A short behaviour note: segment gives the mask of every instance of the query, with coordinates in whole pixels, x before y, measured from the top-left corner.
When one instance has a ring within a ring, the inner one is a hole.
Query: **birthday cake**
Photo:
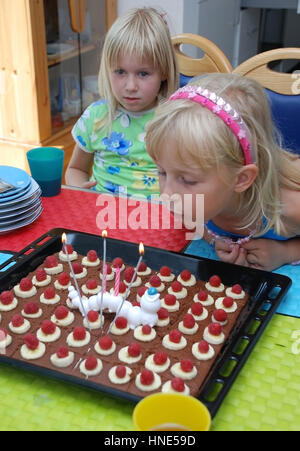
[[[248,300],[248,295],[238,281],[230,287],[225,285],[218,274],[213,275],[207,280],[200,280],[187,269],[177,274],[175,268],[162,267],[154,270],[143,261],[140,265],[133,284],[134,269],[121,257],[107,262],[105,282],[105,293],[101,294],[103,267],[95,250],[91,249],[85,255],[81,255],[68,245],[71,264],[67,261],[65,253],[61,251],[47,257],[41,265],[11,288],[0,293],[0,344],[7,357],[87,380],[97,384],[142,397],[152,393],[163,391],[189,394],[197,396],[214,363],[219,355]],[[126,290],[130,293],[123,301]],[[69,263],[74,270],[71,274]]]

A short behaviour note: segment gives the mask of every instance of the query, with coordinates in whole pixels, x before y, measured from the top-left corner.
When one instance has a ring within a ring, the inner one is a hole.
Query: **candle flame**
[[[102,231],[102,235],[103,239],[105,237],[107,237],[107,231],[105,230]]]
[[[63,244],[65,244],[67,242],[67,238],[65,232],[64,234],[63,232],[62,237],[61,239]]]
[[[142,242],[140,242],[139,247],[139,253],[140,255],[144,255],[144,246]]]

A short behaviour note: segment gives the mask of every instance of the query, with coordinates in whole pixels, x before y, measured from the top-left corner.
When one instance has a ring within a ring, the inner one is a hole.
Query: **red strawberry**
[[[123,263],[123,259],[120,257],[116,257],[112,262],[112,266],[115,268],[119,267],[120,268],[122,267]]]
[[[169,334],[169,338],[171,342],[175,343],[179,343],[181,339],[182,334],[181,333],[181,332],[175,329],[173,330],[171,330]]]
[[[106,350],[110,349],[113,343],[111,338],[108,336],[102,336],[98,341],[98,343],[101,349]]]
[[[86,370],[90,371],[94,370],[97,366],[97,358],[94,356],[89,356],[85,361],[85,366]]]
[[[140,380],[143,385],[150,385],[153,383],[154,379],[154,375],[152,371],[147,369],[143,369],[141,372]]]
[[[151,334],[152,329],[150,325],[144,325],[142,328],[142,332],[144,335],[148,335]]]
[[[142,297],[147,290],[147,287],[143,286],[141,287],[139,287],[138,292],[137,291],[139,297]]]
[[[20,282],[20,289],[23,291],[29,291],[33,286],[32,282],[29,278],[25,277],[26,278],[22,278]]]
[[[42,332],[47,335],[52,334],[55,332],[56,326],[51,320],[44,320],[42,323],[41,328]]]
[[[73,336],[74,340],[78,340],[79,341],[84,340],[86,336],[86,332],[84,328],[80,326],[78,326],[74,328],[73,332]]]
[[[202,315],[203,311],[203,307],[201,303],[202,302],[196,302],[192,305],[191,310],[192,314],[196,316],[198,316]]]
[[[42,268],[38,268],[36,272],[36,279],[38,282],[42,282],[42,281],[46,280],[47,276],[47,275],[46,271]]]
[[[126,328],[128,323],[126,318],[121,316],[117,317],[117,318],[115,322],[116,327],[120,329],[124,329]]]
[[[139,344],[137,343],[131,343],[128,347],[128,354],[132,357],[138,357],[141,353],[141,348]]]
[[[29,333],[24,336],[24,342],[27,347],[31,350],[35,350],[38,346],[39,345],[39,341],[35,335]]]
[[[55,256],[48,256],[45,261],[45,267],[48,268],[54,268],[54,267],[58,266],[58,262]]]
[[[124,278],[128,284],[129,283],[130,283],[134,274],[134,268],[130,267],[128,267],[124,272]]]
[[[182,280],[187,281],[191,278],[191,272],[188,270],[183,270],[180,274],[180,275],[182,279]]]
[[[222,328],[220,324],[218,323],[210,323],[208,327],[208,330],[211,335],[218,336],[221,334],[222,330]]]
[[[62,346],[58,348],[56,354],[58,358],[64,358],[68,356],[69,354],[68,348]]]
[[[226,312],[222,309],[216,309],[215,311],[214,309],[213,315],[214,319],[219,322],[225,322],[227,320],[227,316]]]
[[[182,370],[182,371],[187,372],[191,372],[193,368],[193,364],[191,360],[189,359],[184,359],[180,362],[180,366]]]
[[[169,316],[168,310],[166,308],[162,307],[157,311],[159,312],[157,312],[159,320],[163,320],[168,318]]]
[[[176,292],[180,292],[182,289],[182,284],[178,281],[174,281],[171,285],[173,291]]]
[[[214,275],[210,277],[209,281],[210,285],[214,286],[215,287],[219,287],[221,283],[221,280],[219,276],[218,275]]]
[[[164,299],[165,304],[169,306],[174,306],[176,302],[177,299],[175,295],[169,294],[167,294]]]
[[[242,289],[241,285],[237,284],[235,284],[232,288],[232,292],[236,294],[240,294],[242,293]]]
[[[45,291],[44,290],[44,295],[45,299],[53,299],[55,296],[55,291],[53,287],[47,287]]]
[[[86,286],[89,290],[93,290],[97,288],[98,284],[96,280],[97,279],[89,279],[88,281],[87,279]]]
[[[161,284],[161,280],[158,275],[153,275],[149,280],[149,282],[152,287],[156,287],[156,288],[160,286]]]
[[[198,343],[198,348],[199,352],[203,353],[207,353],[209,350],[209,344],[204,340],[202,340],[202,341]]]
[[[163,351],[158,351],[154,354],[153,359],[154,363],[157,365],[163,365],[167,360],[167,354]]]
[[[70,282],[70,278],[69,274],[68,274],[64,272],[63,272],[59,275],[58,280],[58,282],[63,286],[69,285],[67,284]]]
[[[14,297],[13,293],[10,291],[3,291],[0,296],[0,300],[3,305],[9,305],[13,301]]]
[[[116,376],[121,379],[125,377],[126,373],[126,367],[123,365],[118,365],[115,370]]]
[[[121,294],[125,293],[127,288],[126,284],[122,281],[120,281],[119,288],[119,294]]]
[[[64,306],[60,306],[56,308],[54,313],[56,318],[59,320],[61,320],[67,317],[69,312],[69,310]]]
[[[207,292],[202,290],[202,291],[199,292],[197,296],[198,300],[201,301],[206,301],[208,297],[208,293]]]
[[[222,302],[225,308],[231,308],[233,304],[234,301],[233,298],[232,298],[228,296],[224,297],[224,298]]]
[[[66,253],[66,249],[67,247],[67,252],[69,255],[73,253],[74,251],[74,249],[72,245],[71,244],[67,244],[62,247],[63,253],[67,254]]]
[[[88,261],[92,262],[96,262],[98,257],[97,254],[98,253],[94,250],[90,250],[89,252],[88,250],[87,257]]]
[[[24,319],[21,314],[17,314],[13,316],[11,321],[14,328],[15,327],[19,327],[23,325],[24,323]]]
[[[72,262],[72,267],[75,274],[81,274],[83,271],[83,267],[81,263],[75,262],[73,264]]]
[[[167,266],[163,266],[159,269],[161,270],[159,271],[162,276],[166,277],[170,276],[171,272],[171,269]]]
[[[183,392],[185,388],[183,380],[180,378],[173,378],[171,381],[171,386],[175,391],[179,392]]]
[[[141,272],[145,272],[147,269],[147,264],[145,262],[141,262],[138,268],[138,271]]]
[[[87,313],[87,317],[90,322],[95,322],[99,319],[99,315],[100,316],[98,312],[93,310],[91,310]]]
[[[24,308],[24,312],[27,314],[34,314],[38,312],[39,310],[39,305],[37,303],[31,302],[29,302],[25,304]]]
[[[186,314],[183,320],[183,326],[186,328],[190,329],[194,327],[195,325],[195,320],[192,314]]]

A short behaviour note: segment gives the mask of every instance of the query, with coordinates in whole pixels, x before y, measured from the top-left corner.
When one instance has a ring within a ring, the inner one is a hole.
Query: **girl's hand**
[[[86,181],[88,182],[84,182],[81,187],[84,188],[89,189],[97,185],[97,181]]]
[[[265,239],[253,239],[248,242],[243,244],[243,248],[246,252],[246,257],[249,267],[251,267],[268,271],[271,271],[289,262],[287,258],[287,242],[283,241],[279,241],[270,239]]]
[[[238,244],[228,242],[222,239],[216,239],[215,244],[215,251],[219,258],[223,261],[228,263],[232,263],[244,266],[249,266],[246,258],[247,254],[246,250]]]

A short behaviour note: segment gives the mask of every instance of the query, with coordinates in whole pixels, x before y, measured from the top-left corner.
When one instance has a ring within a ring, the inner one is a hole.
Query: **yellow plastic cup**
[[[208,431],[211,424],[211,416],[206,406],[194,397],[181,394],[161,393],[156,393],[143,398],[135,407],[133,414],[133,420],[136,431]]]

